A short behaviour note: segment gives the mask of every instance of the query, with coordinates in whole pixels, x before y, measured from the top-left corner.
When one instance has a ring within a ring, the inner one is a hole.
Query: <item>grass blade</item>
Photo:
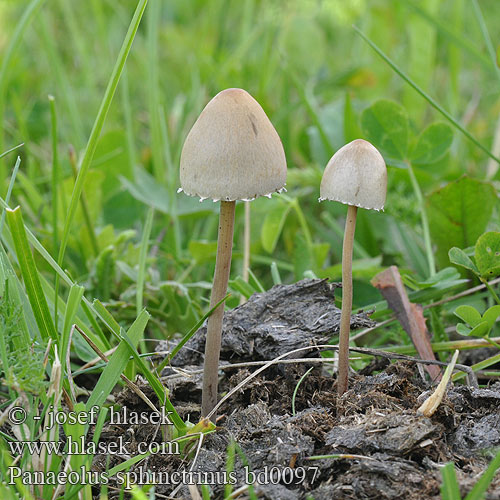
[[[16,253],[30,303],[41,335],[44,340],[51,338],[55,341],[58,341],[58,336],[51,317],[45,296],[42,289],[40,279],[30,247],[24,225],[20,206],[13,210],[7,209],[7,217],[14,242]]]
[[[22,39],[24,32],[31,22],[45,1],[46,0],[33,0],[24,11],[22,17],[17,25],[10,42],[5,52],[0,69],[0,123],[4,124],[4,109],[5,95],[9,74],[9,67],[15,53]],[[4,168],[2,162],[0,162],[0,183],[2,183],[5,178]],[[0,151],[3,151],[3,132],[4,128],[0,126]],[[3,191],[2,184],[0,184],[0,193]]]
[[[181,340],[175,347],[172,351],[160,364],[157,369],[160,373],[166,365],[169,363],[180,350],[198,330],[202,326],[205,321],[221,304],[227,300],[230,294],[228,294],[220,301],[204,315],[200,319],[189,331]]]
[[[117,348],[111,357],[109,362],[103,371],[92,393],[87,402],[87,409],[89,410],[94,406],[102,406],[118,381],[129,360],[129,346],[123,341]],[[132,345],[136,345],[142,336],[150,316],[144,309],[134,322],[128,331],[128,336]]]
[[[140,0],[138,4],[133,17],[113,70],[101,104],[88,141],[81,163],[71,198],[61,240],[58,257],[58,264],[62,264],[69,236],[70,227],[74,218],[83,188],[84,182],[92,161],[102,129],[122,72],[145,9],[148,0]]]
[[[75,284],[71,287],[67,302],[62,333],[62,338],[59,347],[59,357],[63,362],[63,367],[66,354],[68,347],[71,327],[74,322],[76,314],[82,298],[84,290],[84,288]]]
[[[137,365],[144,375],[155,392],[161,404],[164,405],[169,412],[169,418],[178,431],[182,435],[186,429],[186,425],[181,418],[170,401],[166,389],[158,378],[149,368],[139,354],[134,345],[126,333],[122,329],[122,339],[127,345]]]
[[[50,106],[51,124],[52,152],[52,176],[51,180],[52,210],[53,253],[55,256],[57,253],[59,239],[58,224],[58,204],[59,182],[58,140],[57,139],[57,116],[54,96],[50,95],[48,97]],[[56,300],[54,304],[54,323],[57,324],[57,311],[58,301]],[[8,197],[5,202],[9,203]]]
[[[443,108],[429,95],[408,76],[372,41],[359,29],[355,26],[353,26],[354,30],[358,33],[361,38],[367,42],[370,46],[394,71],[416,91],[435,109],[440,113],[458,130],[470,141],[485,153],[486,155],[500,164],[500,159],[494,155],[474,137],[464,128]]]
[[[481,63],[484,67],[486,69],[491,71],[491,66],[488,59],[469,41],[463,36],[463,33],[459,35],[456,34],[432,16],[412,0],[405,0],[405,3],[416,13],[424,19],[430,24],[442,35],[447,38],[456,45],[468,53],[476,61]]]
[[[12,152],[21,147],[24,146],[24,143],[21,143],[17,145],[4,152],[0,154],[0,159]]]
[[[473,9],[477,20],[489,54],[491,61],[491,65],[494,69],[498,77],[500,78],[500,67],[497,66],[497,58],[495,50],[490,36],[481,10],[477,0],[472,0]]]
[[[152,228],[154,209],[150,208],[148,211],[142,237],[140,250],[138,276],[137,281],[136,304],[137,315],[143,307],[143,290],[145,278],[146,262],[149,241]]]
[[[161,4],[159,0],[151,0],[148,12],[147,20],[148,30],[147,36],[148,56],[148,98],[150,122],[153,171],[155,177],[158,182],[164,181],[165,177],[162,149],[161,140],[161,133],[159,112],[160,112],[158,76],[159,61],[158,54],[158,38],[159,24],[161,17]]]
[[[497,471],[500,467],[500,450],[498,452],[489,465],[485,472],[481,476],[473,488],[465,498],[465,500],[480,500],[484,498],[484,494],[488,488],[494,477]]]
[[[10,200],[10,198],[17,174],[21,162],[21,158],[18,156],[12,173],[11,178],[6,196],[6,203],[8,204]],[[3,209],[0,224],[0,238],[1,236],[5,219],[5,214],[7,213]]]
[[[294,389],[292,397],[292,415],[295,416],[296,414],[295,404],[296,396],[299,387],[308,374],[313,370],[314,366],[312,366],[303,374],[297,383]]]
[[[43,12],[40,22],[40,45],[43,51],[45,52],[58,86],[54,92],[61,96],[66,108],[68,118],[71,124],[72,133],[70,137],[77,145],[81,144],[85,137],[83,122],[78,107],[79,100],[74,87],[70,82],[65,73],[63,57],[59,50],[57,42],[53,35],[54,29],[50,22],[48,13]],[[69,133],[68,129],[65,133]]]

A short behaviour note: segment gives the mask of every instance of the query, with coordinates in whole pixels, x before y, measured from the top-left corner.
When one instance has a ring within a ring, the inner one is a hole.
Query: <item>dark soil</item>
[[[260,498],[276,500],[312,499],[440,499],[441,466],[451,460],[455,463],[462,496],[470,490],[486,467],[493,448],[500,446],[500,382],[482,390],[464,386],[451,387],[437,411],[430,419],[417,414],[417,409],[429,394],[430,384],[423,380],[415,363],[399,362],[394,364],[375,358],[372,364],[350,378],[350,390],[337,399],[334,379],[320,364],[311,362],[273,365],[248,382],[220,407],[216,431],[204,437],[203,444],[186,459],[174,454],[153,455],[130,468],[143,482],[146,471],[157,473],[155,491],[157,498],[195,498],[185,485],[164,476],[159,480],[161,472],[190,471],[210,484],[211,498],[224,498],[225,491],[240,492],[238,498]],[[268,360],[297,348],[325,343],[337,331],[340,313],[333,301],[334,287],[323,280],[305,280],[294,285],[274,287],[270,292],[253,296],[247,304],[225,314],[221,364]],[[196,423],[199,419],[201,395],[201,366],[204,334],[202,330],[163,373],[163,380],[170,391],[170,399],[182,417]],[[107,425],[100,440],[110,443],[122,434],[130,444],[128,450],[133,457],[140,442],[157,442],[161,440],[162,430],[153,425]],[[223,368],[219,389],[223,395],[244,380],[256,367]],[[148,407],[136,394],[127,389],[118,395],[117,402],[131,411],[147,411]],[[94,468],[101,471],[119,464],[128,456],[96,456]],[[487,499],[500,499],[500,478],[498,474],[488,490]],[[353,328],[372,324],[367,316],[362,314],[352,317]],[[233,442],[237,443],[234,467],[227,466],[228,448]],[[309,349],[291,357],[319,357],[318,349]],[[140,388],[157,405],[155,395],[148,385],[139,381]],[[296,393],[294,415],[292,397],[300,379],[312,365],[313,370],[304,378]],[[340,454],[343,458],[309,459],[314,456]]]

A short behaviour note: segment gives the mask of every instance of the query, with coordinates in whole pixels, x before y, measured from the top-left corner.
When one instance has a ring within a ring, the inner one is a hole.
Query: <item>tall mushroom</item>
[[[383,157],[373,145],[363,139],[357,139],[344,146],[335,153],[328,163],[323,174],[320,189],[320,201],[327,200],[334,200],[348,205],[343,247],[342,266],[342,305],[339,344],[339,363],[337,385],[338,394],[342,395],[347,389],[348,381],[348,369],[350,318],[352,309],[352,255],[357,211],[357,207],[379,210],[383,209],[385,203],[387,187],[387,171]]]
[[[235,206],[236,200],[252,200],[259,196],[265,195],[270,197],[272,193],[283,189],[286,179],[286,159],[280,138],[261,106],[251,95],[242,89],[232,88],[220,92],[205,107],[186,138],[181,155],[180,166],[181,190],[192,196],[199,196],[201,201],[208,198],[221,202],[216,263],[210,303],[212,308],[226,296],[231,263]],[[218,371],[224,306],[220,305],[208,319],[205,352],[202,404],[202,416],[207,416],[217,403]]]

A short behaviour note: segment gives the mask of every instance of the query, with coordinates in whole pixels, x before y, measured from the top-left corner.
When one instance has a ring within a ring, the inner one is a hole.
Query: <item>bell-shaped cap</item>
[[[286,159],[282,144],[278,134],[262,108],[251,95],[242,89],[232,88],[221,91],[207,104],[190,131],[184,143],[180,163],[180,175],[181,189],[188,195],[225,201],[248,200],[282,190],[286,181]]]
[[[320,189],[320,201],[327,200],[333,200],[349,205],[370,209],[380,210],[384,208],[387,188],[387,169],[383,158],[379,151],[370,143],[361,139],[357,139],[344,146],[335,153],[328,163],[323,174]]]

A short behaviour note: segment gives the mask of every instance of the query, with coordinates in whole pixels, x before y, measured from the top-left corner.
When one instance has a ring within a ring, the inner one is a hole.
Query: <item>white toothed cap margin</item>
[[[205,107],[186,138],[181,155],[180,166],[181,189],[188,195],[227,201],[248,200],[282,190],[286,180],[286,159],[282,144],[278,134],[262,108],[254,98],[244,90],[233,88],[218,93]]]
[[[319,201],[328,200],[337,201],[346,204],[368,209],[383,210],[386,198],[387,184],[387,171],[384,159],[378,150],[370,143],[361,139],[356,139],[338,150],[332,157],[326,167],[321,181]]]

